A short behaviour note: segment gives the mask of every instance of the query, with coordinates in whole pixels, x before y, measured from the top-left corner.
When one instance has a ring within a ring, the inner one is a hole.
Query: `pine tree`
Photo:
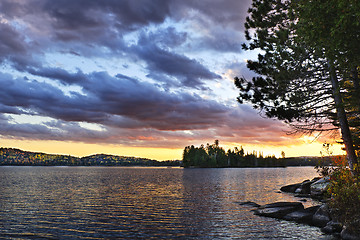
[[[344,93],[345,89],[342,83],[347,75],[358,65],[358,55],[352,53],[358,53],[359,49],[353,43],[359,40],[359,34],[355,33],[350,34],[352,38],[347,39],[349,45],[339,47],[335,40],[326,41],[328,35],[325,30],[328,26],[326,20],[333,17],[323,15],[328,13],[315,14],[317,7],[329,6],[327,1],[308,1],[254,0],[245,24],[246,32],[246,37],[249,43],[242,46],[246,50],[257,50],[259,53],[257,61],[248,61],[248,68],[259,74],[250,81],[244,78],[235,78],[235,85],[239,88],[240,92],[238,99],[240,103],[249,102],[268,117],[277,118],[286,122],[296,131],[308,133],[335,130],[340,127],[342,136],[349,161],[349,165],[352,170],[357,162],[348,120],[348,114],[345,110]],[[332,27],[337,34],[346,32],[346,28],[341,31],[335,29],[343,27],[340,19],[334,19],[330,24],[339,24]],[[360,95],[348,94],[350,99],[357,99]],[[331,0],[341,6],[342,0]],[[336,17],[350,18],[352,17],[344,17],[345,12]],[[357,25],[359,22],[359,15],[357,14]],[[354,0],[353,4],[360,5]],[[346,64],[351,60],[352,64]],[[354,83],[359,80],[353,79]]]

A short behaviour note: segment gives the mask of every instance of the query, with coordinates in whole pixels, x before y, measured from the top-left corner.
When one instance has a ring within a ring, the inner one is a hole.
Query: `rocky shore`
[[[253,211],[255,215],[297,222],[314,226],[320,227],[322,232],[335,235],[345,240],[360,240],[360,237],[350,232],[346,227],[341,225],[336,219],[336,217],[331,212],[326,202],[327,202],[326,193],[329,187],[330,182],[328,177],[322,178],[315,178],[311,180],[306,180],[301,183],[299,183],[283,186],[280,190],[283,192],[287,192],[295,194],[295,196],[303,198],[313,198],[318,200],[323,203],[316,206],[305,208],[301,202],[277,202],[264,205],[259,205],[253,202],[244,202],[239,204],[254,207]]]

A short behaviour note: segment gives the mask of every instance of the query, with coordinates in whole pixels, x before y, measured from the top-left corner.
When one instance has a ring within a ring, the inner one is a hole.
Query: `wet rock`
[[[292,212],[284,216],[283,219],[290,221],[294,221],[307,224],[312,225],[312,222],[313,216],[320,206],[314,206],[308,208]]]
[[[286,215],[292,212],[300,210],[303,210],[304,208],[303,204],[299,202],[277,202],[275,203],[267,204],[259,207],[259,208],[254,211],[255,216],[256,215],[269,217],[278,218],[282,218]]]
[[[302,198],[311,198],[311,195],[309,194],[296,194],[293,196],[297,197]]]
[[[326,226],[321,229],[321,231],[327,234],[329,234],[340,233],[342,230],[342,226],[339,222],[332,220],[333,221],[329,221],[326,225]]]
[[[301,185],[301,183],[295,183],[297,184],[292,184],[281,187],[280,189],[282,192],[286,192],[295,193],[296,189],[298,189]]]
[[[324,194],[328,189],[330,185],[330,179],[327,175],[327,177],[322,178],[311,184],[310,189],[310,194],[313,196],[320,196]]]
[[[315,178],[310,181],[311,180],[306,180],[301,183],[292,184],[281,187],[280,191],[293,193],[310,196],[310,188],[312,184],[319,180],[318,178]]]
[[[257,207],[257,208],[261,206],[261,205],[258,204],[254,202],[250,201],[245,201],[247,202],[240,202],[239,204],[244,206]]]
[[[310,181],[315,182],[321,179],[323,177],[315,177]]]
[[[319,207],[319,208],[315,213],[313,216],[313,224],[316,226],[320,227],[324,227],[328,224],[327,223],[331,221],[331,218],[328,206],[326,205],[328,204],[324,204]]]
[[[301,183],[299,187],[295,190],[295,193],[300,194],[310,194],[310,187],[313,182],[314,184],[314,182],[309,180],[305,180],[305,181]]]
[[[348,229],[349,228],[344,227],[343,230],[342,230],[340,235],[343,240],[360,240],[360,235],[353,232]]]
[[[265,204],[267,205],[262,205],[258,208],[262,209],[267,208],[286,207],[298,207],[303,208],[303,207],[302,203],[296,202],[276,202],[275,203]]]

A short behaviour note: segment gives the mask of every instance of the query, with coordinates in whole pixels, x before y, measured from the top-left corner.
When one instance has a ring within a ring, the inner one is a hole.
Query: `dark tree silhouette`
[[[248,61],[248,68],[259,75],[251,80],[235,77],[235,85],[239,88],[240,92],[238,99],[240,103],[249,102],[268,117],[282,120],[289,124],[296,132],[300,131],[306,133],[330,131],[340,128],[347,155],[350,168],[353,169],[357,161],[350,129],[348,122],[348,115],[344,107],[344,95],[346,91],[342,83],[345,79],[345,74],[357,64],[352,63],[350,67],[345,64],[349,59],[356,61],[356,57],[347,58],[345,54],[340,54],[345,48],[338,49],[330,44],[332,48],[320,41],[311,40],[327,36],[323,31],[317,32],[318,28],[324,27],[320,23],[331,17],[321,18],[312,18],[317,1],[302,1],[254,0],[245,24],[248,44],[243,44],[244,50],[260,50],[257,61]],[[359,98],[359,96],[352,94],[350,98]],[[332,27],[345,27],[340,24]],[[350,56],[351,49],[346,49]],[[356,35],[358,43],[360,35]],[[320,4],[325,6],[325,2]]]

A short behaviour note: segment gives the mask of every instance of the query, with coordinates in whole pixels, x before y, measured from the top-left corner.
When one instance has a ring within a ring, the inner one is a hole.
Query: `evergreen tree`
[[[260,50],[257,61],[248,61],[248,67],[259,75],[250,81],[244,78],[235,78],[235,85],[239,88],[240,92],[238,99],[240,103],[249,102],[267,116],[283,120],[292,126],[294,130],[309,133],[316,131],[323,132],[340,128],[349,160],[349,165],[352,170],[357,162],[349,127],[347,114],[344,108],[343,86],[339,83],[339,77],[343,78],[353,66],[345,66],[348,60],[357,60],[351,54],[351,46],[343,55],[339,54],[346,49],[340,47],[336,55],[336,47],[328,43],[333,49],[318,41],[311,42],[313,38],[327,36],[324,31],[316,32],[322,26],[310,17],[316,13],[312,12],[317,4],[325,6],[327,1],[254,0],[245,24],[247,40],[251,41],[248,45],[244,44],[243,48],[247,50]],[[320,17],[315,20],[320,21],[331,17],[324,18]],[[336,61],[338,54],[340,59]],[[339,0],[333,2],[344,2]],[[352,56],[347,58],[346,55]]]

